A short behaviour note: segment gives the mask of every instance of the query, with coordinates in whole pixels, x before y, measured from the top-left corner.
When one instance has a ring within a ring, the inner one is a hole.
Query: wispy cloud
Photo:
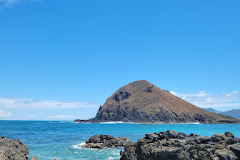
[[[41,101],[30,99],[24,99],[6,98],[1,98],[0,96],[0,108],[3,109],[7,109],[5,108],[12,109],[50,109],[54,108],[59,109],[65,109],[70,108],[68,109],[81,108],[97,108],[100,106],[98,105],[89,103],[81,102],[65,102],[53,100],[45,100]]]
[[[235,91],[233,91],[229,93],[228,93],[224,95],[230,97],[231,96],[236,95],[240,92],[237,90]]]
[[[169,91],[173,94],[195,105],[202,108],[221,108],[226,110],[227,109],[240,108],[240,98],[239,91],[237,90],[229,93],[227,93],[223,95],[215,95],[204,92],[206,91],[201,91],[197,93],[187,94],[178,93],[173,91]]]
[[[176,92],[172,91],[170,91],[171,93],[179,97],[183,97],[181,98],[188,97],[204,97],[210,95],[208,94],[204,91],[200,91],[197,93],[184,94],[180,94]]]
[[[42,0],[0,0],[0,6],[5,6],[3,7],[9,6],[15,4],[17,4],[29,2],[37,2]]]
[[[3,118],[11,117],[13,115],[11,113],[4,110],[0,110],[0,117]]]

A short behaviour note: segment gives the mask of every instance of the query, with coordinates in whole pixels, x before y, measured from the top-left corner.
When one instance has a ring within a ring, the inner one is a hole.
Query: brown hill
[[[231,117],[213,113],[206,111],[195,106],[175,96],[167,91],[161,89],[145,80],[141,80],[130,83],[124,86],[118,90],[111,96],[107,100],[104,105],[100,107],[95,117],[95,118],[86,121],[82,120],[75,120],[75,122],[96,122],[119,121],[128,122],[151,123],[189,123],[193,122],[208,123],[239,123],[240,121],[236,119]]]

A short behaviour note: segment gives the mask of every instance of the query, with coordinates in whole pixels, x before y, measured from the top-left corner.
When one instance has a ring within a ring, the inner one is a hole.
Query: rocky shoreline
[[[202,137],[193,133],[186,135],[185,133],[169,130],[165,132],[146,134],[144,138],[140,138],[137,142],[133,143],[128,139],[123,137],[119,138],[115,138],[111,136],[107,135],[95,135],[89,138],[86,142],[87,143],[81,147],[97,148],[116,147],[124,147],[124,151],[119,152],[121,156],[120,160],[164,160],[168,159],[175,160],[236,160],[240,159],[240,138],[237,138],[229,131],[224,134],[217,133],[210,137]]]
[[[140,138],[137,142],[129,145],[124,148],[124,152],[121,153],[121,160],[152,160],[156,159],[161,160],[169,159],[180,160],[191,160],[195,159],[204,160],[236,160],[240,159],[240,138],[235,138],[231,132],[227,132],[224,134],[217,133],[211,137],[202,137],[198,135],[193,134],[187,135],[185,133],[172,131],[171,129],[167,131],[158,133],[146,134],[144,138]]]
[[[120,151],[121,160],[240,160],[240,138],[236,137],[229,131],[224,134],[217,133],[210,137],[204,137],[191,133],[190,135],[180,132],[176,132],[172,130],[168,130],[164,132],[145,134],[145,138],[141,138],[136,142],[131,142],[128,138],[124,137],[115,137],[108,135],[95,135],[89,138],[86,142],[87,143],[81,147],[90,148],[124,148],[124,151]],[[23,144],[19,139],[9,139],[4,136],[0,140],[0,160],[29,160],[29,153],[28,147]],[[35,155],[31,160],[38,160]]]
[[[187,122],[140,122],[124,121],[99,121],[92,119],[85,120],[79,119],[77,119],[72,122],[74,123],[124,123],[139,124],[240,124],[240,122],[232,121],[219,121],[214,123],[210,123],[194,122],[189,122],[191,121]]]

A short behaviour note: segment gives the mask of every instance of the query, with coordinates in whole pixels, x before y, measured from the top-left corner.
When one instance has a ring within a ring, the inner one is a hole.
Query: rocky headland
[[[202,137],[198,135],[193,134],[187,135],[183,133],[170,130],[158,133],[146,134],[144,138],[141,138],[135,143],[130,144],[124,147],[124,152],[121,152],[121,160],[236,160],[240,159],[240,138],[235,138],[231,132],[226,132],[225,134],[221,134],[217,133],[211,137]]]
[[[112,136],[108,135],[95,135],[91,137],[86,141],[86,144],[81,147],[90,148],[108,148],[106,147],[110,148],[125,147],[125,146],[130,144],[132,143],[128,138],[124,137],[118,137],[116,138]]]
[[[124,86],[119,89],[108,98],[104,105],[100,107],[95,117],[91,119],[87,120],[80,120],[78,119],[73,122],[80,123],[94,123],[116,121],[128,122],[143,123],[240,123],[240,120],[235,118],[214,113],[206,111],[193,105],[170,93],[169,91],[161,89],[147,81],[143,80],[139,80],[131,83]]]

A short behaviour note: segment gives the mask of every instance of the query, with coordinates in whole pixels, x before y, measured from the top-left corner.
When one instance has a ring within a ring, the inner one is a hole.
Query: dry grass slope
[[[128,122],[151,123],[189,123],[193,122],[206,123],[239,123],[239,120],[228,116],[224,116],[219,114],[215,114],[204,110],[193,105],[173,95],[167,91],[161,89],[147,81],[143,80],[139,80],[131,83],[124,86],[118,90],[111,96],[107,100],[104,105],[100,107],[98,112],[93,120],[97,122],[100,121],[121,121]]]

